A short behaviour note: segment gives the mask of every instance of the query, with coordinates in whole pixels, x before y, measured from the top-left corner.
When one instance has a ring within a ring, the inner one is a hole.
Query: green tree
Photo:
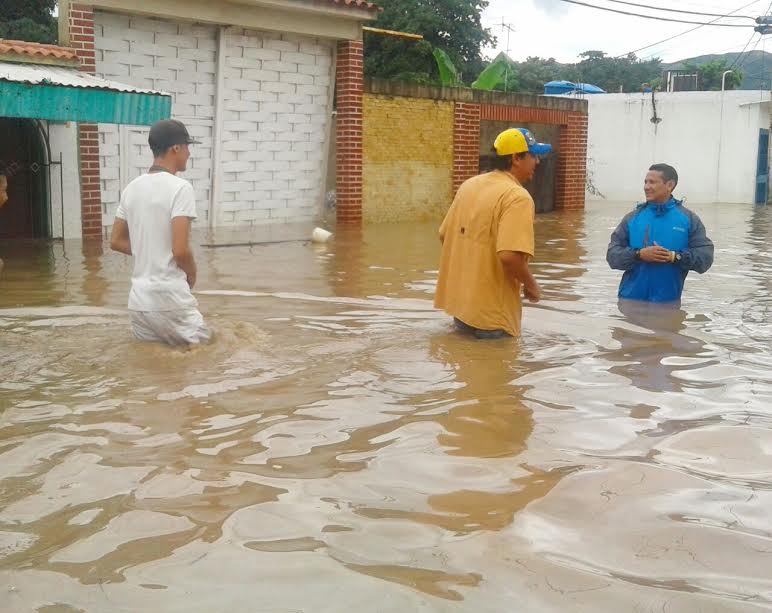
[[[57,20],[53,15],[53,11],[56,5],[56,0],[0,0],[0,38],[45,43],[55,43],[57,39]]]
[[[566,79],[570,68],[565,65],[559,63],[553,58],[528,57],[524,62],[517,63],[518,83],[518,91],[523,93],[538,94],[543,94],[545,83],[556,80]]]
[[[514,62],[516,78],[513,82],[517,89],[508,86],[508,91],[518,91],[523,93],[538,94],[543,93],[545,84],[551,81],[560,80],[594,84],[610,92],[624,91],[629,92],[640,91],[643,85],[661,76],[661,60],[655,59],[641,62],[633,55],[621,58],[608,57],[603,51],[586,51],[580,55],[581,61],[574,64],[561,64],[553,58],[528,57],[524,62]]]
[[[365,74],[369,76],[398,79],[429,83],[436,82],[439,76],[433,53],[434,48],[442,49],[458,69],[464,82],[472,82],[486,66],[481,54],[483,47],[496,42],[489,31],[481,26],[481,14],[488,4],[488,0],[390,0],[383,3],[383,9],[373,27],[424,35],[424,40],[417,42],[373,34],[365,34]]]
[[[640,91],[642,84],[650,82],[661,75],[661,60],[657,58],[645,61],[638,59],[633,53],[623,57],[609,57],[605,52],[594,50],[580,53],[581,60],[567,71],[570,81],[589,83],[600,87],[610,93],[622,91],[627,92]]]
[[[713,61],[697,66],[691,62],[686,62],[683,67],[684,70],[697,72],[698,76],[698,81],[700,89],[704,91],[716,91],[721,90],[723,72],[728,70],[727,60],[713,60]],[[725,84],[725,89],[729,90],[738,88],[742,83],[744,77],[743,72],[734,68],[732,73],[727,74],[724,80]]]

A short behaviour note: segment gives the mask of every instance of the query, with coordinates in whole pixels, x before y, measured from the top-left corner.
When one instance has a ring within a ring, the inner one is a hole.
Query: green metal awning
[[[106,80],[68,68],[42,65],[21,64],[0,62],[0,117],[9,117],[89,123],[107,123],[131,125],[150,125],[156,121],[171,118],[172,97],[165,93],[137,88],[128,85]]]

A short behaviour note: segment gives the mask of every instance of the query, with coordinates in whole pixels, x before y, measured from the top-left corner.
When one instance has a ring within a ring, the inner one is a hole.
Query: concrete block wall
[[[383,222],[428,219],[436,219],[444,214],[453,195],[454,107],[453,102],[391,96],[364,94],[363,111],[366,118],[363,128],[363,221],[368,222]]]
[[[187,170],[182,176],[191,182],[196,192],[199,223],[207,223],[212,178],[212,145],[216,73],[216,29],[212,27],[96,11],[94,15],[96,75],[136,86],[171,93],[173,97],[172,116],[184,122],[193,136],[203,144],[191,146],[191,157]],[[99,127],[99,154],[102,208],[102,224],[106,232],[112,224],[122,190],[130,181],[148,168],[153,160],[147,141],[148,127],[103,125]]]
[[[324,191],[324,166],[331,110],[333,44],[326,41],[283,34],[231,29],[226,37],[225,83],[221,163],[222,185],[216,224],[246,226],[270,222],[293,222],[311,220],[317,216]]]

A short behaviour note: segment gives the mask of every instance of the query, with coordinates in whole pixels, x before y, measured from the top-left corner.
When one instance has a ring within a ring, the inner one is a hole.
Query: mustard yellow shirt
[[[462,184],[439,230],[442,247],[439,275],[434,305],[471,326],[485,330],[503,330],[515,337],[520,335],[522,314],[521,283],[508,277],[498,257],[499,251],[512,251],[525,253],[531,258],[534,254],[534,232],[533,228],[535,209],[532,197],[509,172],[493,171],[470,179]]]

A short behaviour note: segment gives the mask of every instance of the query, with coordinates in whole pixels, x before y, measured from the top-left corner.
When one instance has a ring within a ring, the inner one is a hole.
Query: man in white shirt
[[[191,221],[197,217],[194,190],[190,183],[175,175],[185,170],[190,155],[189,144],[196,144],[182,123],[174,120],[162,120],[150,127],[149,142],[155,160],[148,173],[133,180],[122,194],[112,231],[111,249],[134,257],[134,266],[128,304],[133,332],[137,340],[162,342],[176,346],[194,345],[210,340],[211,333],[198,310],[198,303],[191,291],[196,281],[197,268],[189,243]]]

